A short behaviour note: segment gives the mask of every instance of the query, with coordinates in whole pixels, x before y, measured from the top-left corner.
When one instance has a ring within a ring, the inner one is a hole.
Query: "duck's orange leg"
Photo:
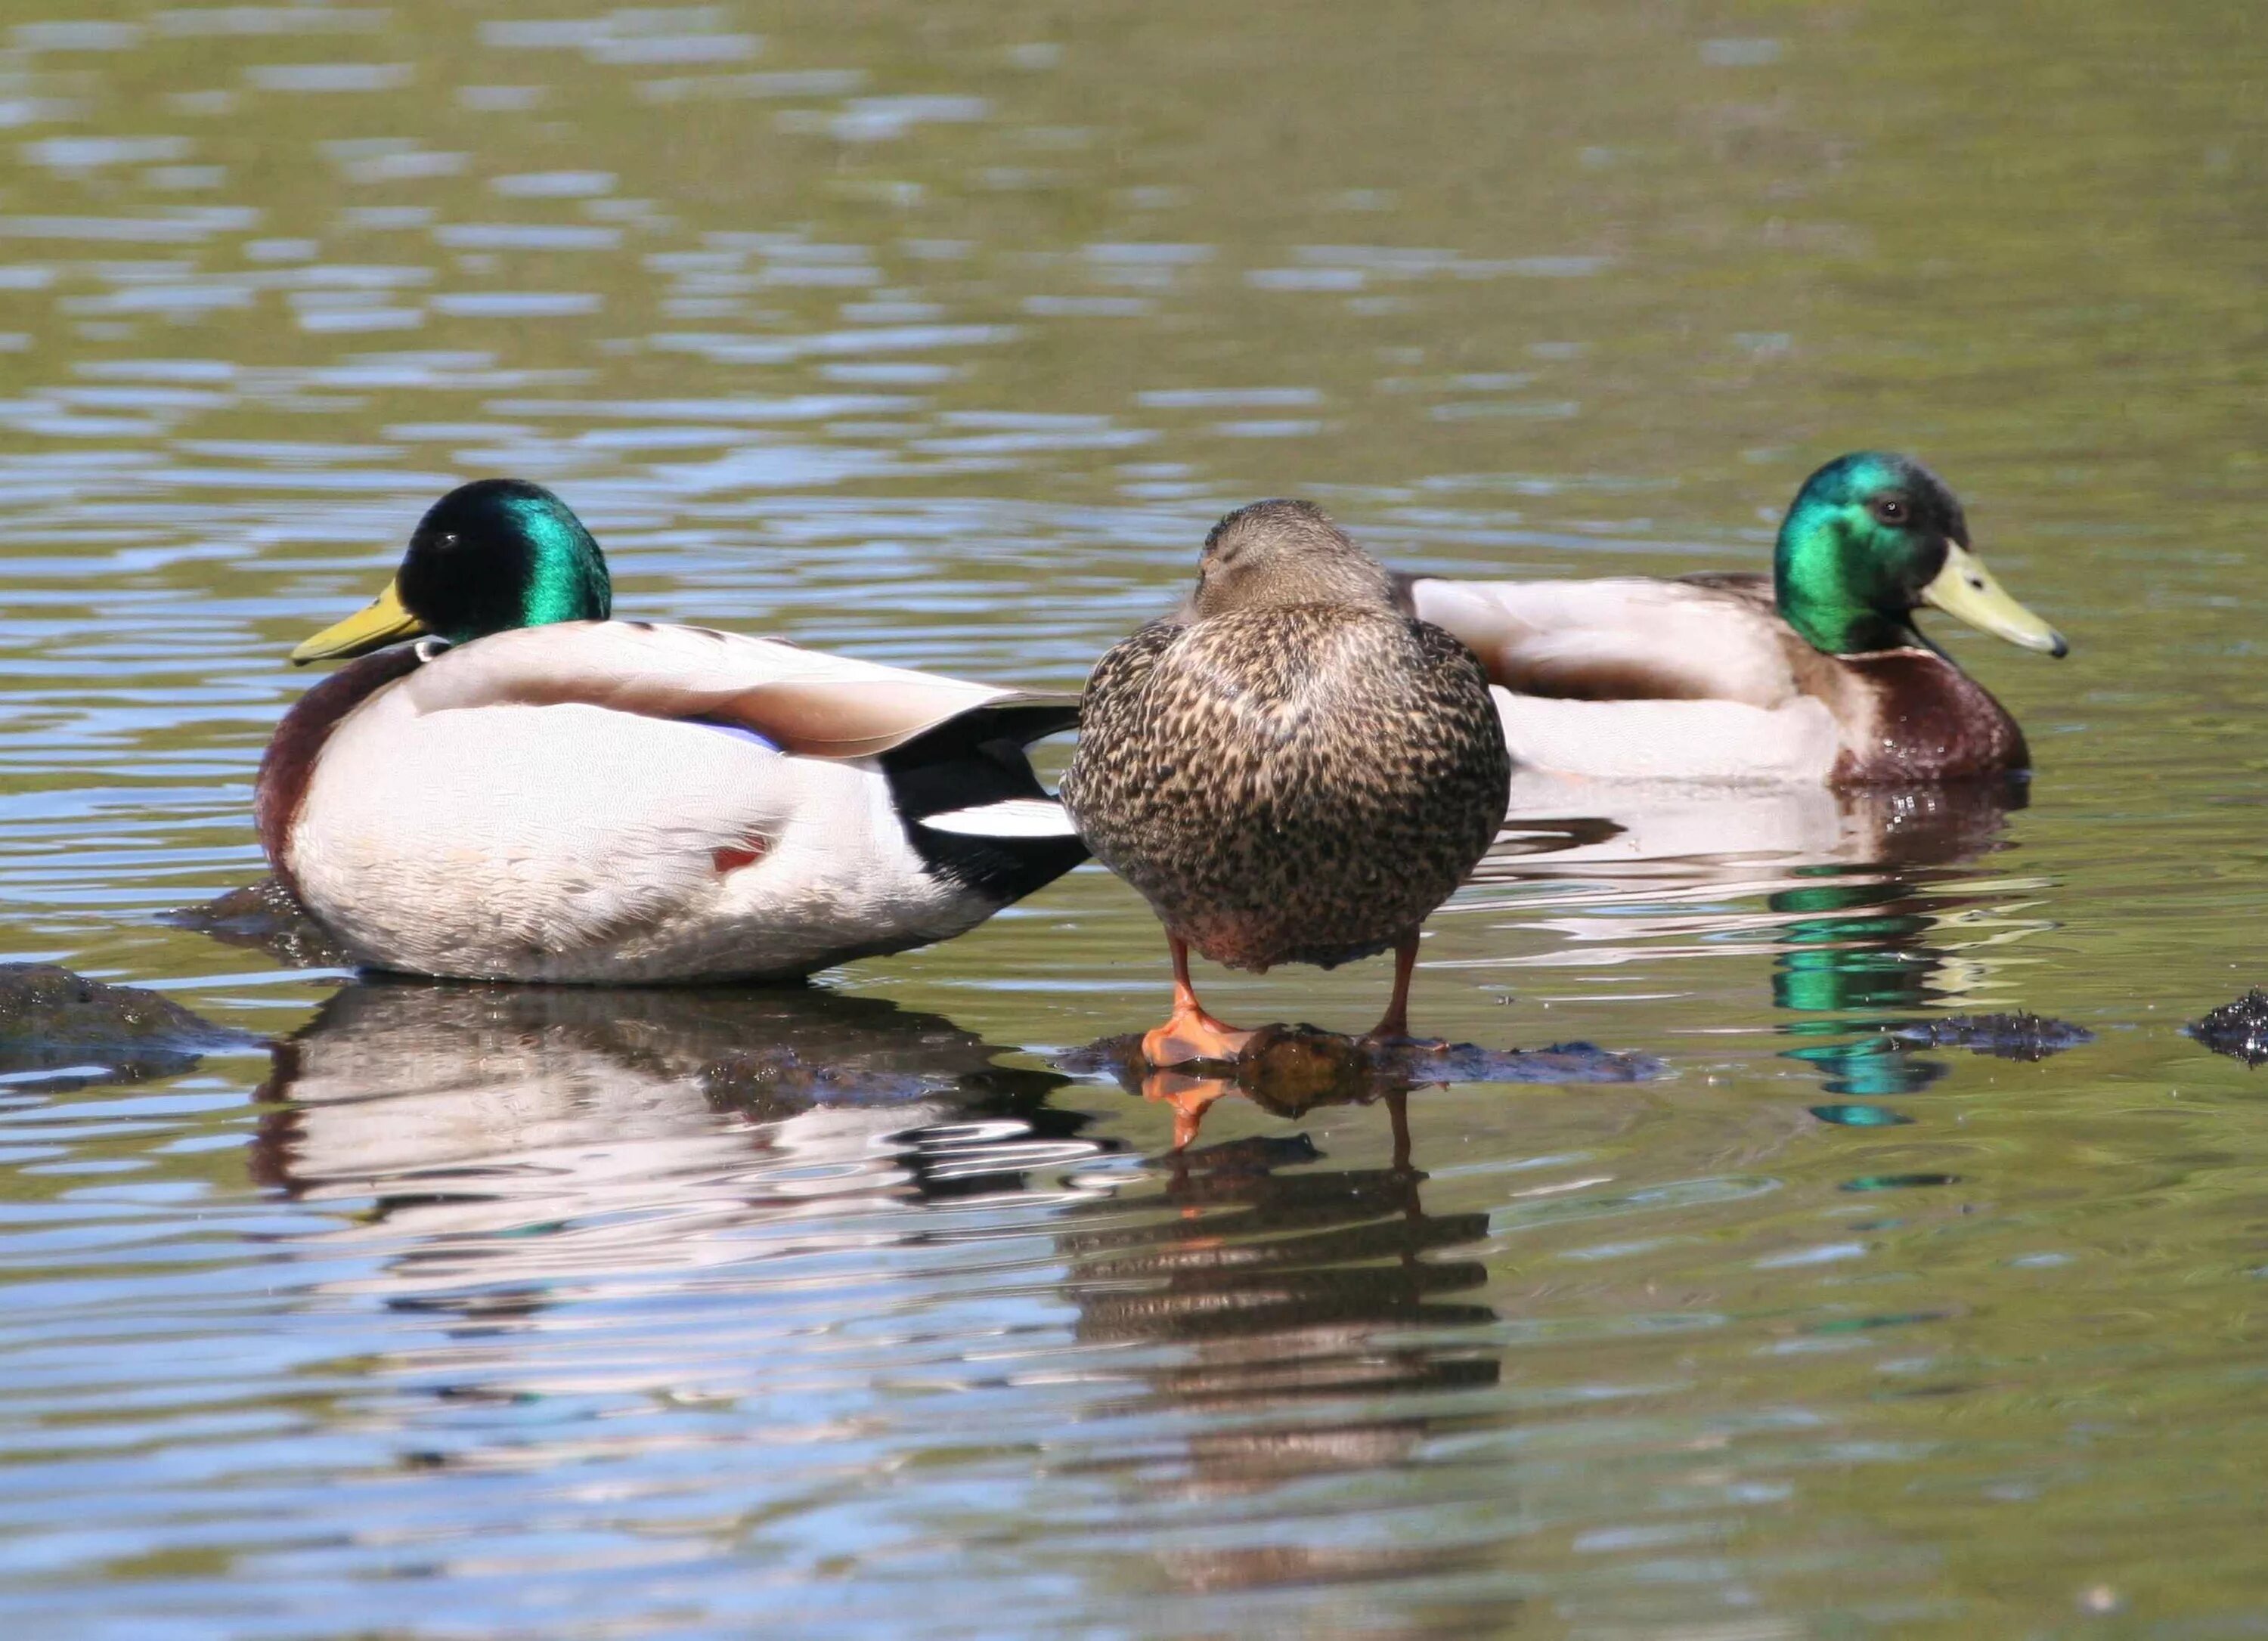
[[[1395,951],[1395,971],[1393,990],[1388,1008],[1376,1027],[1367,1035],[1366,1041],[1374,1043],[1394,1043],[1409,1041],[1408,1012],[1408,996],[1418,953],[1419,936],[1414,931],[1398,942]]]
[[[1152,1066],[1169,1066],[1199,1059],[1232,1060],[1256,1033],[1230,1027],[1210,1015],[1198,1002],[1189,975],[1187,942],[1169,935],[1174,973],[1174,1009],[1168,1021],[1144,1034],[1142,1046],[1145,1058]]]

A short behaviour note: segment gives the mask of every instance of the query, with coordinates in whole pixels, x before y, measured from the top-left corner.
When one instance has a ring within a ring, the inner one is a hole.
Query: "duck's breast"
[[[1927,649],[1908,649],[1845,659],[1843,668],[1848,682],[1842,748],[1830,779],[1838,786],[1883,785],[1985,778],[2029,769],[2030,758],[2022,731],[1999,702],[1948,659]]]
[[[413,647],[401,646],[356,660],[308,688],[284,715],[265,753],[255,781],[254,819],[256,830],[270,867],[296,895],[300,892],[290,865],[290,846],[314,769],[339,725],[378,694],[414,670],[421,663]]]

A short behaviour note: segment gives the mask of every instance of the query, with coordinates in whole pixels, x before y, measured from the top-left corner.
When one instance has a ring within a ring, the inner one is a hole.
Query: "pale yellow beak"
[[[385,590],[368,606],[304,641],[290,653],[295,666],[320,659],[346,659],[357,656],[407,638],[423,635],[429,630],[422,621],[407,610],[401,601],[397,582],[390,581]]]
[[[1921,592],[1925,602],[1980,629],[2022,647],[2059,658],[2068,653],[2069,645],[2059,633],[2005,591],[1982,561],[1958,543],[1948,542],[1945,567]]]

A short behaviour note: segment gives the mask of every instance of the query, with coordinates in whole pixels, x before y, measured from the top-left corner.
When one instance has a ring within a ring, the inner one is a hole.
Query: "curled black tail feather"
[[[1053,799],[1037,778],[1024,749],[1030,742],[1077,725],[1079,704],[1068,702],[1010,702],[973,709],[884,754],[880,761],[895,807],[912,844],[932,873],[956,881],[1005,907],[1043,887],[1089,857],[1089,850],[1078,836],[998,837],[936,829],[921,823],[927,818],[1012,799]]]

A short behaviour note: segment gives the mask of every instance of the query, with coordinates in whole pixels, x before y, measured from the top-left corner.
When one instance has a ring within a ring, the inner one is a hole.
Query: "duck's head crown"
[[[1392,578],[1317,506],[1304,500],[1270,499],[1253,503],[1225,516],[1208,534],[1200,559],[1198,581],[1187,609],[1194,618],[1203,619],[1235,611],[1326,603],[1392,610],[1395,603]]]
[[[401,604],[431,631],[455,644],[501,630],[568,621],[606,619],[611,613],[611,582],[600,546],[563,500],[540,485],[519,478],[475,480],[446,494],[428,511],[414,531],[396,578]]]

